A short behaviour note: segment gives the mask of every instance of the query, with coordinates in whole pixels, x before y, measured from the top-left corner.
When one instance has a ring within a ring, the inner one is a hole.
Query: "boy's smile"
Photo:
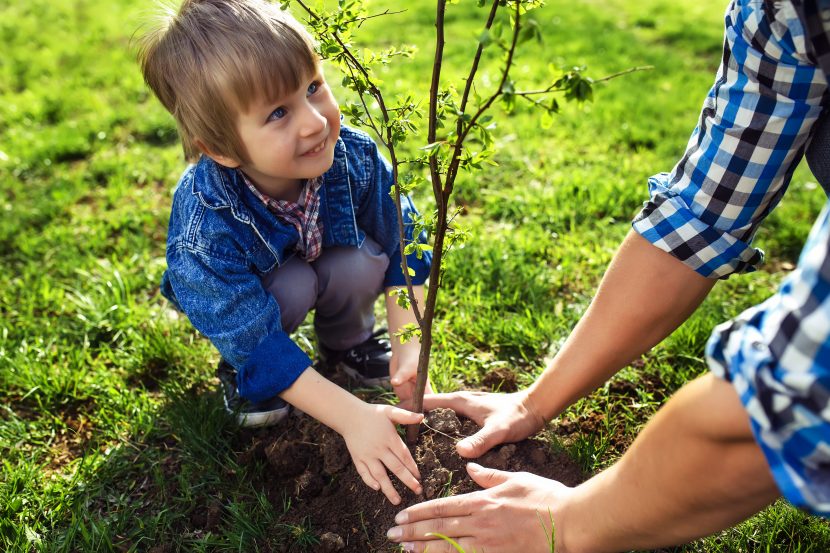
[[[261,192],[275,199],[297,201],[303,180],[320,176],[329,169],[333,161],[334,149],[340,130],[340,115],[339,108],[319,68],[299,89],[275,101],[259,100],[237,118],[239,134],[247,152],[250,162],[237,165],[253,182]]]

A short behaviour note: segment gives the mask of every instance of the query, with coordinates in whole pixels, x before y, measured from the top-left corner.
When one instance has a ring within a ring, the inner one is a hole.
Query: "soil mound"
[[[413,454],[421,473],[424,493],[418,497],[393,478],[393,482],[402,498],[401,506],[392,506],[382,494],[367,487],[354,468],[344,441],[338,434],[307,416],[290,417],[287,423],[272,429],[243,432],[240,436],[239,464],[267,463],[266,476],[252,482],[254,487],[264,492],[279,511],[290,501],[290,507],[283,518],[283,523],[269,542],[277,544],[275,552],[309,551],[357,553],[398,551],[397,547],[386,539],[385,533],[393,524],[394,516],[405,507],[428,499],[471,492],[480,489],[468,476],[465,469],[466,461],[455,452],[456,441],[479,430],[473,422],[458,418],[452,410],[436,409],[428,414]],[[532,438],[518,443],[499,446],[476,461],[483,466],[512,471],[525,471],[551,478],[573,486],[587,477],[564,452],[554,451],[542,438]]]

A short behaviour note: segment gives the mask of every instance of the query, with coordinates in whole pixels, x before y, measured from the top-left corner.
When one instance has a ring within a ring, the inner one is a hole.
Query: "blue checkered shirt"
[[[733,0],[726,12],[723,60],[685,153],[671,173],[658,174],[649,180],[650,198],[633,223],[634,230],[705,277],[724,278],[733,273],[753,271],[763,260],[763,252],[750,244],[757,228],[782,197],[820,119],[824,122],[830,100],[827,83],[830,2],[823,0],[782,1]],[[752,428],[781,492],[792,504],[826,516],[830,515],[830,255],[830,201],[812,230],[797,267],[770,299],[715,329],[705,350],[711,371],[732,382],[750,417]]]

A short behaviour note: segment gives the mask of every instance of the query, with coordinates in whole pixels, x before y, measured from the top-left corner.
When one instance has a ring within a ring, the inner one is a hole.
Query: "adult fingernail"
[[[467,466],[468,470],[474,472],[479,472],[483,468],[482,466],[475,463],[470,462]]]
[[[396,515],[395,519],[395,523],[401,525],[399,524],[404,524],[408,523],[409,519],[408,514],[406,511],[401,511]]]
[[[402,547],[405,552],[414,552],[415,550],[415,543],[406,542],[401,544]]]
[[[394,527],[389,529],[387,533],[387,539],[394,541],[398,541],[402,537],[403,533],[402,529],[398,527]]]

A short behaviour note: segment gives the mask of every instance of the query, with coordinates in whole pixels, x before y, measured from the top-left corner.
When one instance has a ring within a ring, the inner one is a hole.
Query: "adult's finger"
[[[488,489],[506,482],[514,473],[484,467],[475,463],[468,463],[466,468],[468,473],[475,482],[483,488]]]
[[[476,529],[471,517],[449,517],[424,520],[391,528],[387,532],[387,538],[395,542],[404,542],[428,540],[431,534],[438,533],[453,538],[457,538],[474,535]]]
[[[453,393],[430,394],[424,395],[423,402],[423,406],[425,410],[429,410],[437,408],[449,408],[468,417],[467,408],[469,403],[466,392],[451,392]]]
[[[441,539],[436,536],[432,539],[427,541],[411,542],[406,542],[401,544],[405,552],[422,553],[457,553],[458,549],[449,542]],[[476,543],[473,538],[463,537],[464,538],[453,539],[463,551],[469,552],[482,551],[476,548]]]
[[[401,525],[417,522],[423,520],[447,518],[448,517],[462,517],[470,515],[480,507],[477,497],[478,491],[473,493],[443,498],[436,499],[411,506],[398,513],[395,519],[396,524]]]
[[[476,433],[459,441],[456,445],[457,452],[463,457],[468,458],[477,458],[484,454],[495,446],[503,443],[506,436],[506,431],[502,428],[498,428],[493,425],[486,424]]]

